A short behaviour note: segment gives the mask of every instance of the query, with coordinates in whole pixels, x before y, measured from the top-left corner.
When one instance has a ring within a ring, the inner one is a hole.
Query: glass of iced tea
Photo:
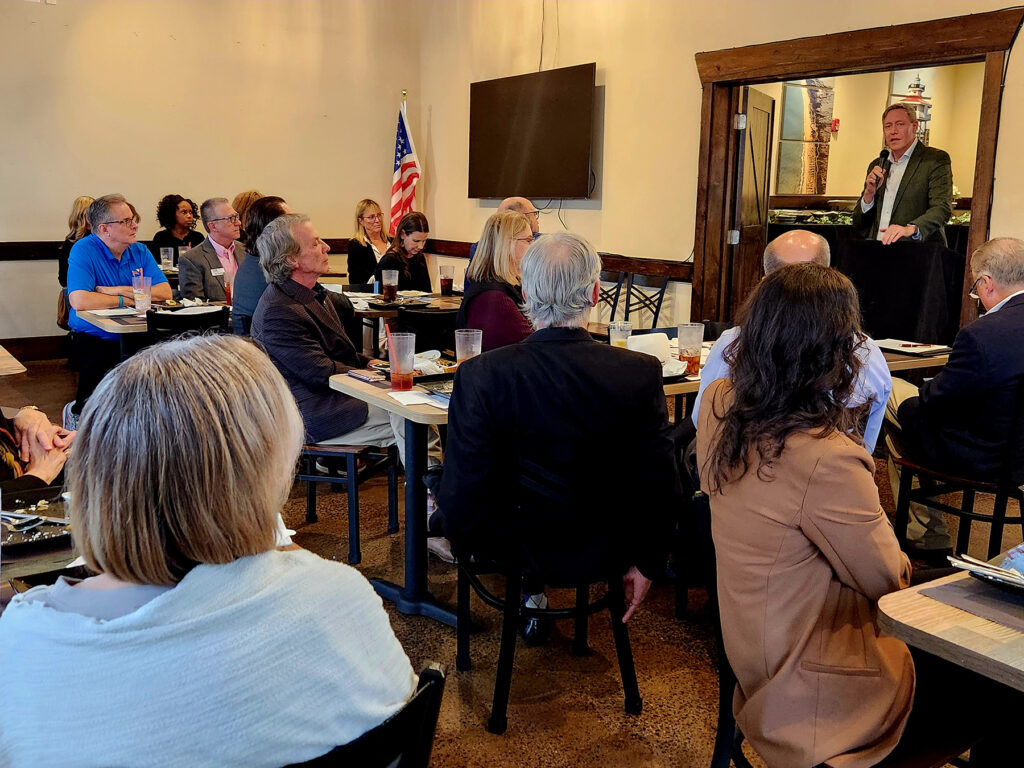
[[[453,285],[455,268],[454,265],[439,265],[440,291],[441,296],[453,296]]]
[[[392,302],[397,299],[398,270],[382,270],[381,276],[382,294],[385,301]]]
[[[391,333],[389,341],[389,358],[392,390],[397,391],[407,391],[411,389],[413,384],[413,378],[415,351],[415,333]]]
[[[628,339],[631,335],[632,327],[631,323],[627,321],[615,321],[609,323],[608,328],[609,341],[610,345],[615,347],[626,348]]]
[[[701,352],[705,326],[701,323],[683,323],[678,325],[677,331],[678,349],[678,359],[687,365],[686,375],[698,375],[700,371]]]

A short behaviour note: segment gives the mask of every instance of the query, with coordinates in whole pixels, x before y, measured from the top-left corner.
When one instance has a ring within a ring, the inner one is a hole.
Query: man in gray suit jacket
[[[238,240],[240,232],[240,218],[226,198],[210,198],[201,205],[201,218],[209,235],[202,243],[189,251],[179,259],[179,282],[181,297],[191,299],[201,298],[211,301],[226,301],[225,284],[233,281],[235,273],[245,258],[245,248]]]
[[[884,161],[878,157],[870,163],[862,197],[853,208],[853,223],[863,237],[889,244],[903,238],[914,240],[946,242],[944,227],[952,211],[952,182],[951,163],[948,153],[919,143],[916,137],[919,122],[909,108],[902,104],[893,104],[883,112],[883,131],[888,154]]]

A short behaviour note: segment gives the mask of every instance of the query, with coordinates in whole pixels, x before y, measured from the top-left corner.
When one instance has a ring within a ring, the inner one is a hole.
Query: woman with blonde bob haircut
[[[363,199],[357,203],[354,221],[354,233],[348,244],[348,270],[350,284],[365,284],[373,281],[376,265],[388,250],[391,243],[383,226],[383,215],[380,207],[373,199]]]
[[[16,765],[237,765],[274,766],[310,760],[356,738],[397,711],[415,690],[416,679],[378,598],[359,572],[301,550],[279,550],[279,510],[289,494],[304,429],[293,396],[267,356],[250,342],[237,337],[206,336],[149,347],[116,368],[103,380],[84,410],[67,476],[73,535],[88,567],[99,575],[80,581],[65,579],[17,596],[0,618],[0,665],[5,671],[0,706],[17,714],[0,723],[0,754]],[[84,704],[63,725],[60,740],[47,735],[49,716],[39,702],[66,695]]]
[[[482,347],[484,351],[520,342],[532,333],[532,328],[524,313],[520,266],[524,254],[534,240],[529,221],[524,214],[514,211],[504,211],[492,215],[486,223],[474,257],[468,267],[465,293],[456,321],[456,328],[483,329]]]

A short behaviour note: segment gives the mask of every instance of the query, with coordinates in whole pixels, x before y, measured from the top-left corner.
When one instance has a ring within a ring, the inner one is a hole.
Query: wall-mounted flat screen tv
[[[591,188],[591,149],[596,63],[582,65],[474,83],[470,86],[470,126],[468,194],[470,198],[501,198],[518,195],[534,198],[587,198]]]

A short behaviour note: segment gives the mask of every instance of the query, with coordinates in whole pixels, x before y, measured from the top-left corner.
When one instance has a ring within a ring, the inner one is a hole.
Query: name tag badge
[[[224,276],[225,272],[225,268],[216,268],[211,270],[211,274],[214,276],[220,277]]]

